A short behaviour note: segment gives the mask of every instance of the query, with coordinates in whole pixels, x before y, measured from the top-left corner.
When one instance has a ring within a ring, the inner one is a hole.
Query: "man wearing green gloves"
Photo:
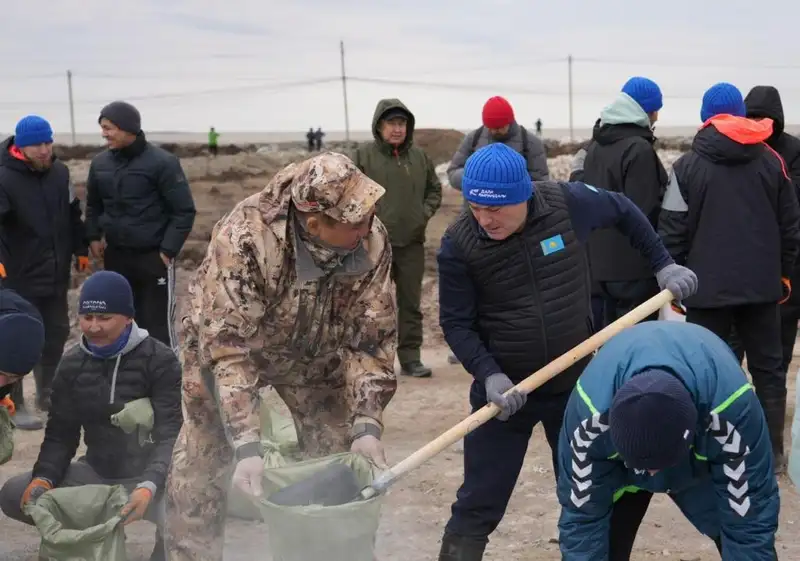
[[[403,374],[416,377],[430,377],[432,371],[421,362],[420,351],[423,337],[422,316],[420,308],[425,256],[424,247],[426,225],[441,205],[441,186],[432,162],[422,149],[413,145],[415,117],[399,99],[383,99],[377,104],[372,123],[374,142],[360,146],[352,159],[365,174],[385,188],[386,193],[377,203],[377,215],[388,230],[393,254],[392,272],[396,285],[398,316],[398,344],[397,353]]]

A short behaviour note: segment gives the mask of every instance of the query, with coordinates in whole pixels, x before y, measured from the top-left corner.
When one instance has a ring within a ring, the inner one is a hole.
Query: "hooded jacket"
[[[432,161],[422,149],[413,145],[415,117],[399,99],[383,99],[378,103],[373,116],[372,124],[373,142],[360,145],[354,155],[353,161],[365,174],[385,188],[387,193],[377,203],[377,215],[387,228],[392,246],[403,247],[411,244],[424,242],[427,223],[440,206],[442,197],[441,186]],[[392,110],[405,112],[407,119],[407,136],[403,143],[395,148],[384,141],[380,132],[380,124],[384,114]]]
[[[773,133],[766,141],[784,160],[788,174],[795,188],[795,192],[800,198],[800,139],[785,132],[784,112],[780,95],[777,89],[771,86],[756,86],[750,91],[745,99],[748,118],[768,118],[773,120]],[[798,290],[792,292],[789,303],[793,305],[800,305],[800,262],[797,262],[791,276],[792,286],[797,286]]]
[[[773,469],[772,450],[762,408],[752,388],[728,345],[703,327],[687,323],[658,321],[641,323],[622,332],[602,347],[580,377],[567,405],[559,443],[559,467],[557,493],[562,509],[559,522],[559,540],[563,561],[594,561],[607,559],[612,505],[625,493],[642,489],[656,493],[667,493],[697,529],[709,537],[721,539],[723,561],[774,561],[774,547],[780,500],[777,481]],[[651,368],[670,371],[684,384],[691,395],[698,414],[697,426],[683,461],[654,475],[629,469],[613,444],[609,430],[608,413],[615,394],[630,378]]]
[[[174,444],[182,425],[181,396],[181,365],[171,349],[134,324],[126,345],[114,356],[103,358],[92,353],[83,340],[65,353],[59,365],[52,387],[51,407],[39,456],[33,470],[33,476],[46,478],[56,485],[62,480],[78,447],[83,429],[87,463],[104,479],[137,479],[154,484],[157,489],[163,490]],[[128,434],[112,423],[111,416],[121,411],[125,404],[141,398],[149,398],[154,412],[154,424],[150,441],[141,447],[137,432]]]
[[[5,266],[7,274],[6,286],[29,298],[53,296],[67,291],[70,279],[73,256],[88,255],[87,244],[80,201],[75,195],[68,168],[54,156],[51,167],[45,171],[36,170],[23,160],[15,148],[13,135],[0,144],[0,261]]]
[[[485,127],[474,130],[465,136],[458,150],[454,155],[447,169],[448,181],[453,188],[461,190],[463,174],[466,161],[473,152],[472,148],[474,144],[476,150],[494,142],[501,142],[523,155],[524,144],[522,126],[515,122],[510,125],[507,134],[501,138],[493,138]],[[526,131],[528,146],[527,168],[532,181],[549,181],[550,179],[545,148],[543,143],[539,137]],[[479,138],[474,139],[477,134],[481,134]]]
[[[624,93],[620,93],[613,103],[604,109],[594,127],[592,140],[586,148],[581,180],[595,187],[624,194],[636,204],[655,228],[658,224],[658,217],[668,178],[653,146],[655,139],[651,130],[649,117],[634,99]],[[648,262],[632,247],[627,239],[614,229],[594,231],[588,242],[592,279],[598,281],[626,281],[651,279],[653,275]]]
[[[660,214],[659,230],[665,245],[676,262],[692,269],[698,275],[698,292],[684,303],[687,307],[714,308],[780,301],[783,291],[780,277],[789,277],[794,268],[800,246],[800,206],[782,158],[764,142],[772,135],[772,121],[767,119],[760,122],[729,115],[718,115],[705,123],[694,138],[691,151],[683,155],[674,164]]]

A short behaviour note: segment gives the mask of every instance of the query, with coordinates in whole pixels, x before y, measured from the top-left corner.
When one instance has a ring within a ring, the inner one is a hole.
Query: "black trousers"
[[[704,326],[724,340],[728,340],[733,328],[741,342],[741,348],[747,356],[748,368],[753,380],[757,395],[764,411],[769,429],[773,450],[777,454],[783,454],[783,432],[785,416],[787,391],[786,384],[786,369],[782,342],[781,323],[778,303],[769,303],[710,309],[688,308],[686,321]]]
[[[793,358],[793,353],[798,331],[798,321],[800,321],[800,304],[786,304],[779,306],[780,316],[780,338],[782,350],[782,366],[784,371],[788,373],[788,369]],[[745,352],[739,335],[734,327],[728,340],[729,345],[732,349],[741,363],[744,360]]]
[[[557,455],[559,434],[570,392],[556,395],[539,395],[535,392],[528,396],[527,404],[505,423],[494,418],[464,437],[464,481],[457,493],[457,498],[452,507],[452,515],[446,527],[446,533],[484,540],[495,530],[503,517],[520,472],[534,427],[541,421],[552,453],[553,468],[557,478]],[[474,382],[469,395],[473,412],[486,405],[485,389],[482,383]]]
[[[177,339],[174,326],[175,310],[175,286],[174,263],[167,267],[162,261],[158,250],[144,252],[110,246],[105,249],[104,264],[105,269],[119,273],[127,279],[132,289],[136,314],[135,319],[138,325],[147,330],[149,334],[173,349],[177,349]]]
[[[37,405],[45,411],[48,407],[48,401],[51,385],[64,350],[65,343],[69,336],[70,328],[67,290],[65,286],[63,290],[52,296],[40,297],[22,296],[37,309],[42,318],[45,331],[45,342],[41,357],[33,370],[37,393]],[[23,406],[21,387],[21,380],[18,384],[21,390],[15,393],[15,403]]]
[[[627,281],[603,281],[599,283],[604,303],[604,322],[602,327],[607,326],[657,294],[659,290],[658,284],[655,278],[641,280]],[[658,319],[657,312],[647,317],[645,321]]]

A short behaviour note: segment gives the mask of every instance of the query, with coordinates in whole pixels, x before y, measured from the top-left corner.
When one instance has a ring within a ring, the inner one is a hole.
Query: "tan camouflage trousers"
[[[190,368],[184,371],[183,393],[184,423],[175,445],[165,494],[166,516],[164,536],[168,561],[221,561],[223,557],[224,533],[227,508],[227,498],[233,471],[233,451],[228,443],[219,414],[196,369]],[[276,386],[276,390],[289,408],[297,428],[299,443],[304,456],[311,458],[347,451],[349,447],[349,423],[344,389]]]

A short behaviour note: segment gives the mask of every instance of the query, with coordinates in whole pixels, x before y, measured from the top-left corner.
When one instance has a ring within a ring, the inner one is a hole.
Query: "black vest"
[[[592,332],[590,313],[590,288],[585,251],[574,233],[563,189],[560,184],[552,182],[536,182],[525,226],[521,232],[501,241],[492,240],[482,231],[471,213],[464,213],[447,231],[464,258],[477,293],[477,330],[486,348],[506,375],[517,383],[588,338]],[[556,393],[570,391],[588,360],[584,359],[543,386],[544,393]]]

